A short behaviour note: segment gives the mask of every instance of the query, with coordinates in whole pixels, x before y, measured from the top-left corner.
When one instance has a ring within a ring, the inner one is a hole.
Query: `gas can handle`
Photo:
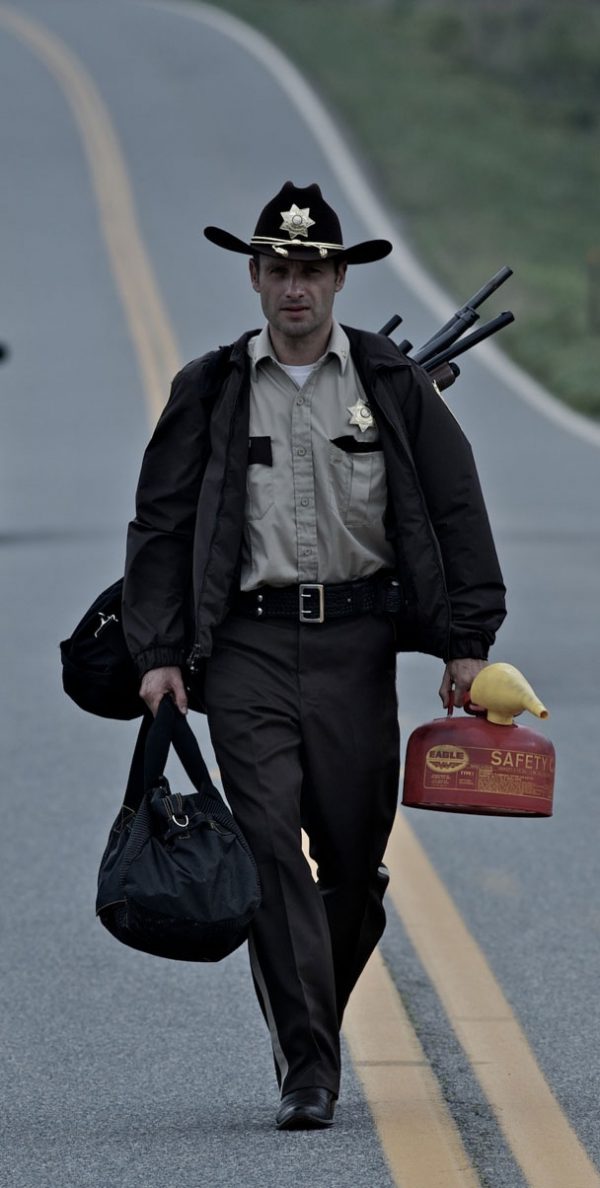
[[[477,705],[470,700],[468,700],[463,706],[464,711],[471,716],[481,717],[485,718],[487,714],[487,710],[485,707]]]
[[[465,712],[471,716],[486,717],[487,711],[485,707],[477,706],[472,702],[469,699],[462,707]],[[455,708],[454,695],[454,691],[452,688],[449,693],[449,697],[447,711],[447,717],[452,717]]]

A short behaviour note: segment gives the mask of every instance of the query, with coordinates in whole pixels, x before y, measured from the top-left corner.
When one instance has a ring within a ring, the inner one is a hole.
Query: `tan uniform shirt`
[[[335,583],[364,577],[394,565],[393,546],[385,538],[383,522],[387,494],[385,468],[376,425],[359,426],[373,419],[364,413],[365,394],[351,358],[348,338],[335,321],[327,351],[300,389],[275,358],[267,326],[247,344],[251,360],[250,431],[247,495],[242,558],[241,590],[248,591],[262,585],[285,586],[305,582]]]

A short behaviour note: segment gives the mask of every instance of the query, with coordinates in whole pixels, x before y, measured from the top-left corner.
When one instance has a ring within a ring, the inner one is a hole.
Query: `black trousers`
[[[214,652],[207,666],[205,695],[210,732],[226,795],[257,860],[263,899],[251,931],[249,950],[254,984],[271,1036],[278,1080],[283,1092],[317,1085],[338,1093],[340,1072],[339,1027],[349,994],[385,927],[382,899],[388,879],[382,860],[396,809],[399,772],[399,750],[393,625],[388,617],[369,615],[305,625],[291,619],[257,621],[231,616],[216,632]],[[305,828],[318,872],[317,884],[301,850],[301,828]]]

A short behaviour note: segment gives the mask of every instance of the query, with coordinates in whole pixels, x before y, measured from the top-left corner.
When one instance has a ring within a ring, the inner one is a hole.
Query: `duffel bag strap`
[[[155,719],[147,708],[144,712],[138,733],[132,758],[124,798],[123,807],[129,809],[134,813],[137,813],[143,798],[145,790],[144,773],[145,752],[147,739]]]
[[[185,771],[197,791],[211,796],[221,801],[219,793],[213,786],[196,738],[185,717],[177,708],[171,697],[167,695],[163,699],[146,738],[144,762],[144,782],[146,789],[154,786],[163,774],[166,766],[170,746],[173,745]]]

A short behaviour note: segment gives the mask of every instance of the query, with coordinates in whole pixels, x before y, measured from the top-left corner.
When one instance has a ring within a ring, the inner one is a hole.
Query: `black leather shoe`
[[[276,1117],[276,1125],[279,1130],[328,1128],[332,1125],[336,1097],[332,1092],[324,1088],[316,1087],[309,1087],[296,1090],[286,1094],[282,1098]]]

